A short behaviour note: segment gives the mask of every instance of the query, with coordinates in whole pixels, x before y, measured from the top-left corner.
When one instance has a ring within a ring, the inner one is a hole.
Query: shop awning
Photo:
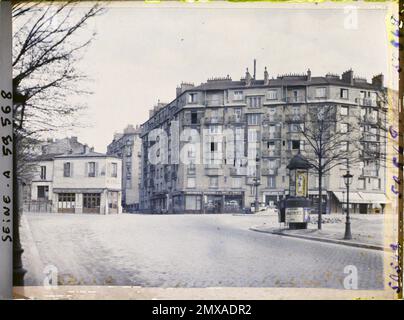
[[[365,204],[384,204],[389,202],[384,194],[376,193],[353,192],[350,192],[349,195],[349,199],[350,203]],[[347,194],[339,191],[333,191],[334,194],[340,202],[346,202],[347,198]]]
[[[385,194],[375,193],[369,193],[359,192],[359,193],[363,199],[366,199],[368,203],[379,204],[385,204],[389,202]]]
[[[369,203],[369,202],[362,198],[358,192],[350,192],[349,197],[350,204],[351,203],[360,203],[358,204],[365,203]],[[333,192],[340,202],[346,202],[347,200],[347,195],[345,191],[345,193],[341,192],[337,191],[339,192]]]

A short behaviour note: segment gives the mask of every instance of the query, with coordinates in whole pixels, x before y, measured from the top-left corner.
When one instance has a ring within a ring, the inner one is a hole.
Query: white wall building
[[[46,157],[44,156],[37,159],[37,169],[31,184],[31,201],[51,201],[52,205],[52,211],[62,213],[97,213],[101,214],[122,213],[121,200],[121,160],[115,156],[107,155],[90,151],[90,152],[79,154],[69,154],[57,155]]]

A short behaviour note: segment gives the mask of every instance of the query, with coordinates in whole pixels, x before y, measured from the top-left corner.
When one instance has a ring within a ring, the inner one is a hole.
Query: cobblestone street
[[[284,237],[251,231],[249,227],[266,223],[276,223],[275,217],[248,215],[123,215],[35,214],[25,214],[22,220],[22,240],[25,251],[23,256],[24,266],[28,271],[26,278],[26,285],[42,285],[44,276],[43,269],[47,264],[57,267],[59,284],[133,285],[151,287],[294,287],[343,288],[344,268],[350,264],[358,269],[358,289],[383,289],[383,253],[378,251]]]

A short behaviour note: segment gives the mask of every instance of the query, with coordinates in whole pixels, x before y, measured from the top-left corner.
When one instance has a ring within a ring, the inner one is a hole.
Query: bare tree
[[[300,131],[305,139],[305,148],[303,154],[316,173],[318,178],[318,194],[319,198],[318,205],[318,229],[322,228],[322,215],[323,205],[322,201],[323,183],[323,177],[335,167],[348,165],[358,161],[361,147],[359,127],[355,117],[350,117],[341,113],[335,105],[314,105],[308,107],[304,122],[300,127]],[[354,113],[357,110],[349,110]]]
[[[318,230],[322,227],[322,218],[323,205],[322,201],[323,183],[323,177],[329,173],[333,168],[340,166],[349,170],[350,166],[356,166],[365,162],[370,162],[374,167],[375,172],[379,167],[384,167],[386,163],[385,159],[387,156],[385,148],[384,149],[387,129],[386,124],[386,109],[383,107],[386,102],[386,97],[384,91],[380,91],[380,94],[375,101],[358,101],[358,105],[347,107],[335,105],[309,105],[304,121],[299,127],[301,133],[305,139],[305,149],[303,153],[317,175],[318,181],[318,193],[319,197],[318,206]]]
[[[14,1],[12,10],[13,24],[13,107],[14,131],[13,137],[14,173],[14,232],[14,286],[23,284],[24,269],[22,269],[21,256],[22,251],[19,239],[19,183],[31,170],[27,160],[34,145],[43,134],[65,127],[74,127],[76,122],[75,115],[85,106],[73,103],[72,96],[77,95],[89,94],[84,85],[85,76],[76,69],[77,63],[83,56],[84,50],[96,36],[94,32],[90,32],[85,28],[88,20],[103,13],[105,9],[98,4],[93,2],[90,6],[80,4],[80,1],[62,1],[32,2]]]

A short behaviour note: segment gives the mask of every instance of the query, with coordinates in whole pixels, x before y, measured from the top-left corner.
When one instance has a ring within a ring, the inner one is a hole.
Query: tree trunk
[[[19,230],[20,224],[20,186],[18,176],[17,156],[18,144],[18,137],[14,132],[13,137],[13,286],[24,286],[24,276],[27,271],[23,268],[22,259],[22,255],[23,251],[20,240],[20,234]]]
[[[319,186],[318,193],[319,197],[318,210],[318,229],[321,230],[322,226],[322,178],[323,174],[321,170],[319,173]]]

